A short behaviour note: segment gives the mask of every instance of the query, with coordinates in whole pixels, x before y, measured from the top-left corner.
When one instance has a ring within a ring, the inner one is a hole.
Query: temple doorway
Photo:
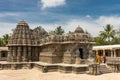
[[[85,59],[83,57],[83,49],[81,48],[79,48],[79,53],[81,54],[79,54],[81,59]]]

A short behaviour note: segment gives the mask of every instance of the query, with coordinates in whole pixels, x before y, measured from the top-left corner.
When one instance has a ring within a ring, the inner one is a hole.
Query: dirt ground
[[[23,69],[21,70],[0,70],[0,80],[120,80],[120,73],[112,73],[104,74],[97,76],[90,75],[86,74],[78,74],[68,73],[64,74],[66,73],[54,72],[42,73],[42,72],[36,69],[30,69],[32,70],[27,69]]]

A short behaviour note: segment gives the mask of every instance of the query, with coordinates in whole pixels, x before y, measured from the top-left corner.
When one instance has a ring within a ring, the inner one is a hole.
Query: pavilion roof
[[[116,49],[120,49],[120,44],[116,45],[109,45],[97,46],[93,46],[93,50],[109,50]]]

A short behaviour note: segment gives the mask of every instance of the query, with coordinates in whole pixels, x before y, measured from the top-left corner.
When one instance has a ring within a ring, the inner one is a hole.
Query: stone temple
[[[89,71],[89,73],[95,75],[100,74],[100,70],[103,73],[120,71],[120,65],[115,62],[114,63],[116,64],[111,64],[111,63],[107,65],[106,64],[102,65],[100,65],[95,62],[96,56],[94,52],[93,54],[92,47],[95,43],[94,43],[92,38],[90,34],[86,33],[82,28],[78,26],[75,30],[74,32],[71,32],[65,35],[50,35],[43,29],[40,31],[30,29],[28,24],[23,20],[17,24],[17,25],[8,43],[7,47],[0,47],[0,70],[7,69],[20,69],[27,68],[31,69],[32,68],[36,68],[42,71],[43,72],[49,72],[56,71],[68,73],[86,73],[86,71]]]
[[[40,32],[30,29],[28,24],[24,21],[20,21],[17,25],[17,26],[14,31],[12,36],[9,41],[8,46],[8,51],[9,49],[7,60],[9,62],[31,62],[38,61],[50,63],[64,63],[75,64],[79,64],[83,62],[85,62],[86,58],[87,60],[92,49],[92,47],[94,43],[92,40],[92,38],[89,34],[85,33],[81,27],[77,27],[75,31],[70,33],[66,35],[47,35],[44,37],[43,38],[39,37],[38,33],[40,33]],[[48,33],[46,31],[42,31],[41,34],[42,35],[44,36],[45,33]]]

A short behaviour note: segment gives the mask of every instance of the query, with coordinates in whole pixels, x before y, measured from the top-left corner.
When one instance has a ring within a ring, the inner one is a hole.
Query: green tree
[[[58,26],[54,31],[50,31],[49,34],[52,35],[50,34],[55,35],[55,34],[58,35],[63,35],[64,33],[64,29],[61,28],[61,26]]]
[[[0,38],[0,46],[1,48],[4,44],[3,45],[3,40],[4,39]]]
[[[100,35],[103,40],[105,40],[108,44],[112,44],[110,43],[112,42],[114,38],[116,33],[115,34],[115,30],[114,30],[112,25],[111,24],[107,24],[104,28],[104,31],[100,31]]]
[[[5,47],[8,43],[8,41],[10,38],[9,34],[5,34],[4,36],[3,34],[3,43]]]
[[[116,33],[114,39],[112,41],[113,44],[120,44],[120,28],[116,30]]]
[[[7,34],[3,35],[0,39],[0,46],[6,46],[8,43],[8,41],[10,38],[9,34]]]
[[[94,37],[94,42],[96,42],[96,45],[106,45],[108,43],[100,36],[96,37]]]
[[[33,29],[36,33],[37,31],[37,36],[38,34],[39,38],[43,38],[47,36],[48,36],[48,35],[47,31],[43,30],[45,29],[41,27],[43,26],[39,26]]]

